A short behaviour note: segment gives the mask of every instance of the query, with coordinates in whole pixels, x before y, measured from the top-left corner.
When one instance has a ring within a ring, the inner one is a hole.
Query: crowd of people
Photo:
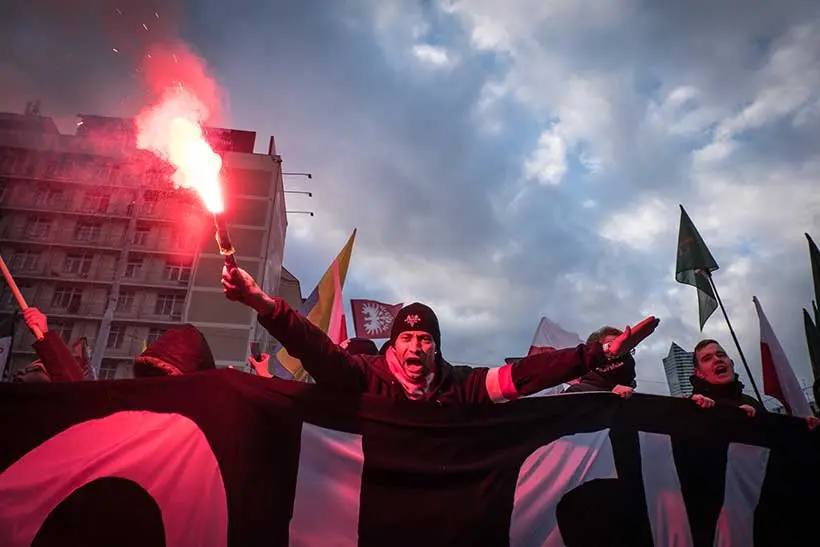
[[[563,393],[611,392],[625,398],[630,397],[636,387],[634,349],[657,329],[660,320],[652,316],[622,330],[607,325],[593,333],[578,347],[543,351],[499,367],[453,366],[443,358],[441,334],[437,316],[429,306],[416,302],[403,307],[394,320],[389,339],[379,349],[372,340],[354,338],[337,345],[323,331],[293,309],[282,299],[265,294],[250,275],[240,268],[225,268],[221,281],[226,297],[257,311],[259,323],[294,357],[300,361],[315,383],[336,389],[374,394],[390,398],[449,403],[501,403],[532,395],[551,387],[568,384]],[[745,394],[731,359],[718,341],[706,338],[695,345],[691,400],[700,407],[730,406],[739,408],[752,418],[767,411],[761,402]],[[191,324],[168,330],[134,359],[134,377],[188,374],[215,369],[214,357],[202,333]],[[36,307],[24,311],[24,318],[30,330],[39,329],[45,336],[33,344],[39,359],[15,375],[14,382],[70,382],[84,379],[85,373],[61,337],[48,330],[47,319]],[[270,354],[250,356],[249,362],[258,375],[270,377]],[[809,429],[814,429],[820,421],[816,416],[805,417]]]

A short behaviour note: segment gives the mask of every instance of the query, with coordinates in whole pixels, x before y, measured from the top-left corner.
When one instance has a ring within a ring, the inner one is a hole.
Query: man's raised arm
[[[577,378],[590,371],[606,367],[626,355],[654,331],[660,321],[653,317],[649,317],[634,327],[627,327],[623,333],[610,343],[602,345],[597,342],[590,344],[531,355],[517,362],[488,370],[485,379],[485,387],[490,400],[494,402],[504,402],[526,396]]]
[[[271,297],[264,293],[249,274],[240,268],[229,270],[223,269],[222,284],[226,297],[230,300],[240,302],[253,309],[258,313],[258,321],[268,332],[282,344],[291,356],[300,360],[303,366],[317,383],[343,389],[361,391],[365,390],[364,364],[360,359],[350,355],[332,342],[325,332],[294,310],[281,298]]]

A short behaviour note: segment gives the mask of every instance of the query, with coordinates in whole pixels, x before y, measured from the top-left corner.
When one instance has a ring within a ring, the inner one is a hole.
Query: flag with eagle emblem
[[[351,307],[353,315],[356,337],[372,339],[389,338],[392,324],[396,316],[403,306],[402,303],[392,305],[373,300],[351,299]]]

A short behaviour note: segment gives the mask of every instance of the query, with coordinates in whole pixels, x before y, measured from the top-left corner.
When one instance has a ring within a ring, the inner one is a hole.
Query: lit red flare
[[[150,150],[173,165],[176,169],[172,179],[175,186],[193,189],[198,193],[208,210],[216,214],[224,211],[224,205],[220,183],[221,157],[215,153],[204,137],[201,122],[207,118],[208,111],[204,104],[191,94],[183,89],[168,91],[160,103],[142,112],[137,118],[137,148]]]

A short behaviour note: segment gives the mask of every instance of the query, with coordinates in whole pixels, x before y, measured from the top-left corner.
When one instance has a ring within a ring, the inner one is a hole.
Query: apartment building
[[[172,169],[149,153],[136,149],[132,121],[98,116],[80,116],[76,135],[61,134],[53,120],[42,115],[0,114],[0,250],[26,300],[48,316],[50,330],[57,331],[70,346],[85,336],[90,347],[104,350],[100,378],[122,378],[131,376],[133,358],[167,329],[189,322],[197,326],[206,336],[219,366],[245,367],[252,339],[270,348],[273,342],[256,324],[254,314],[244,306],[225,300],[219,283],[223,262],[215,242],[213,219],[191,191],[174,189],[169,178]],[[271,148],[268,154],[254,154],[255,132],[208,128],[206,135],[223,159],[224,189],[229,228],[240,265],[254,276],[269,294],[279,294],[287,223],[280,158]],[[34,360],[31,335],[21,322],[16,330],[11,363],[12,371]],[[112,324],[103,345],[96,342],[106,308],[113,302],[112,295],[117,295]],[[12,314],[18,307],[5,283],[0,291],[0,315]]]

